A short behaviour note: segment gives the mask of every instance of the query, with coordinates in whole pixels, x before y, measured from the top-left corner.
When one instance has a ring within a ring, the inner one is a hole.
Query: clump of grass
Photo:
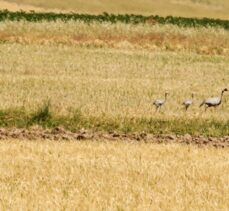
[[[29,121],[29,124],[38,124],[46,122],[49,122],[52,116],[50,109],[50,100],[46,100],[48,101],[45,101],[42,106],[38,108],[38,110],[33,113]]]
[[[0,127],[25,127],[27,124],[29,118],[25,110],[21,109],[8,109],[4,110],[0,110]]]

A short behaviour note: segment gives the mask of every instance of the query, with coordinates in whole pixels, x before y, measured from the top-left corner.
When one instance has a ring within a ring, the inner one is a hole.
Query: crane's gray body
[[[204,104],[210,107],[215,106],[217,106],[221,104],[221,99],[218,97],[211,97],[213,98],[209,98],[204,101]]]
[[[193,103],[194,94],[192,94],[192,99],[188,99],[183,102],[183,105],[185,106],[186,112],[187,110]]]
[[[205,110],[209,107],[216,107],[220,105],[222,101],[222,99],[224,92],[228,91],[228,89],[226,88],[222,90],[221,95],[220,97],[212,97],[205,100],[200,104],[200,107],[204,105],[205,105]]]
[[[193,100],[190,99],[185,101],[184,100],[183,105],[184,105],[186,110],[193,104]]]
[[[165,103],[166,102],[168,93],[165,93],[165,99],[158,99],[153,102],[153,106],[154,104],[156,108],[156,111],[161,108],[161,105],[162,107]]]
[[[163,106],[162,105],[166,102],[164,101],[166,100],[158,99],[154,101],[153,104],[154,105],[157,107]]]

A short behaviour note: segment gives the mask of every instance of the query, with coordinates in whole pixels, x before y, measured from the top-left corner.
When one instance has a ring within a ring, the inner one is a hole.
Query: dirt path
[[[224,148],[225,147],[229,147],[229,136],[222,137],[218,138],[213,137],[193,136],[187,134],[182,136],[178,135],[157,135],[142,133],[122,134],[118,133],[95,132],[83,130],[76,132],[71,132],[59,127],[52,129],[43,129],[39,127],[31,127],[33,128],[25,129],[12,128],[10,129],[0,128],[0,139],[3,140],[13,139],[30,140],[46,139],[49,140],[74,140],[78,141],[83,140],[96,140],[100,139],[114,141],[122,140],[123,141],[142,141],[156,143],[176,143],[191,144],[195,144],[200,146],[207,145],[211,145],[211,146]]]

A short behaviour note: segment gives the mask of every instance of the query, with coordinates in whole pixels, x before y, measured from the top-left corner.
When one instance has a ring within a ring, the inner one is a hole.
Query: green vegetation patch
[[[12,127],[25,128],[29,127],[33,125],[37,125],[41,126],[45,128],[52,128],[60,126],[64,127],[64,128],[75,132],[83,128],[88,129],[95,131],[115,132],[128,133],[139,132],[143,132],[155,134],[176,134],[183,135],[187,133],[193,135],[197,135],[212,136],[217,137],[224,136],[229,134],[229,121],[220,121],[212,119],[211,120],[197,119],[183,119],[185,118],[176,119],[164,120],[152,117],[153,118],[131,118],[119,116],[115,118],[111,118],[107,116],[103,116],[99,117],[88,116],[84,114],[78,109],[65,116],[61,116],[53,113],[50,110],[50,103],[45,103],[34,112],[29,114],[23,108],[19,109],[0,111],[0,127]]]
[[[105,13],[98,15],[83,14],[71,13],[63,14],[65,13],[47,13],[37,12],[39,13],[31,12],[26,12],[22,11],[18,12],[11,12],[7,10],[2,10],[0,13],[0,21],[4,21],[8,20],[13,21],[19,21],[24,20],[33,22],[48,21],[55,21],[60,20],[65,22],[70,20],[77,21],[81,21],[89,23],[92,22],[103,22],[118,23],[116,22],[137,24],[141,23],[162,24],[168,24],[177,25],[183,27],[220,27],[225,29],[229,29],[229,21],[227,20],[214,19],[204,18],[200,19],[196,18],[172,17],[172,16],[163,17],[157,16],[147,16],[130,14],[122,15],[117,15]]]

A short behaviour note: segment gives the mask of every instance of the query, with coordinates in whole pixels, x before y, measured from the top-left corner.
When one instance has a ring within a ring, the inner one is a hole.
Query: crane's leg
[[[185,107],[186,113],[187,111],[189,107],[190,106],[185,106]]]
[[[161,109],[161,106],[159,106],[158,110],[160,113]]]
[[[205,107],[205,113],[207,110],[208,106],[206,104]]]

